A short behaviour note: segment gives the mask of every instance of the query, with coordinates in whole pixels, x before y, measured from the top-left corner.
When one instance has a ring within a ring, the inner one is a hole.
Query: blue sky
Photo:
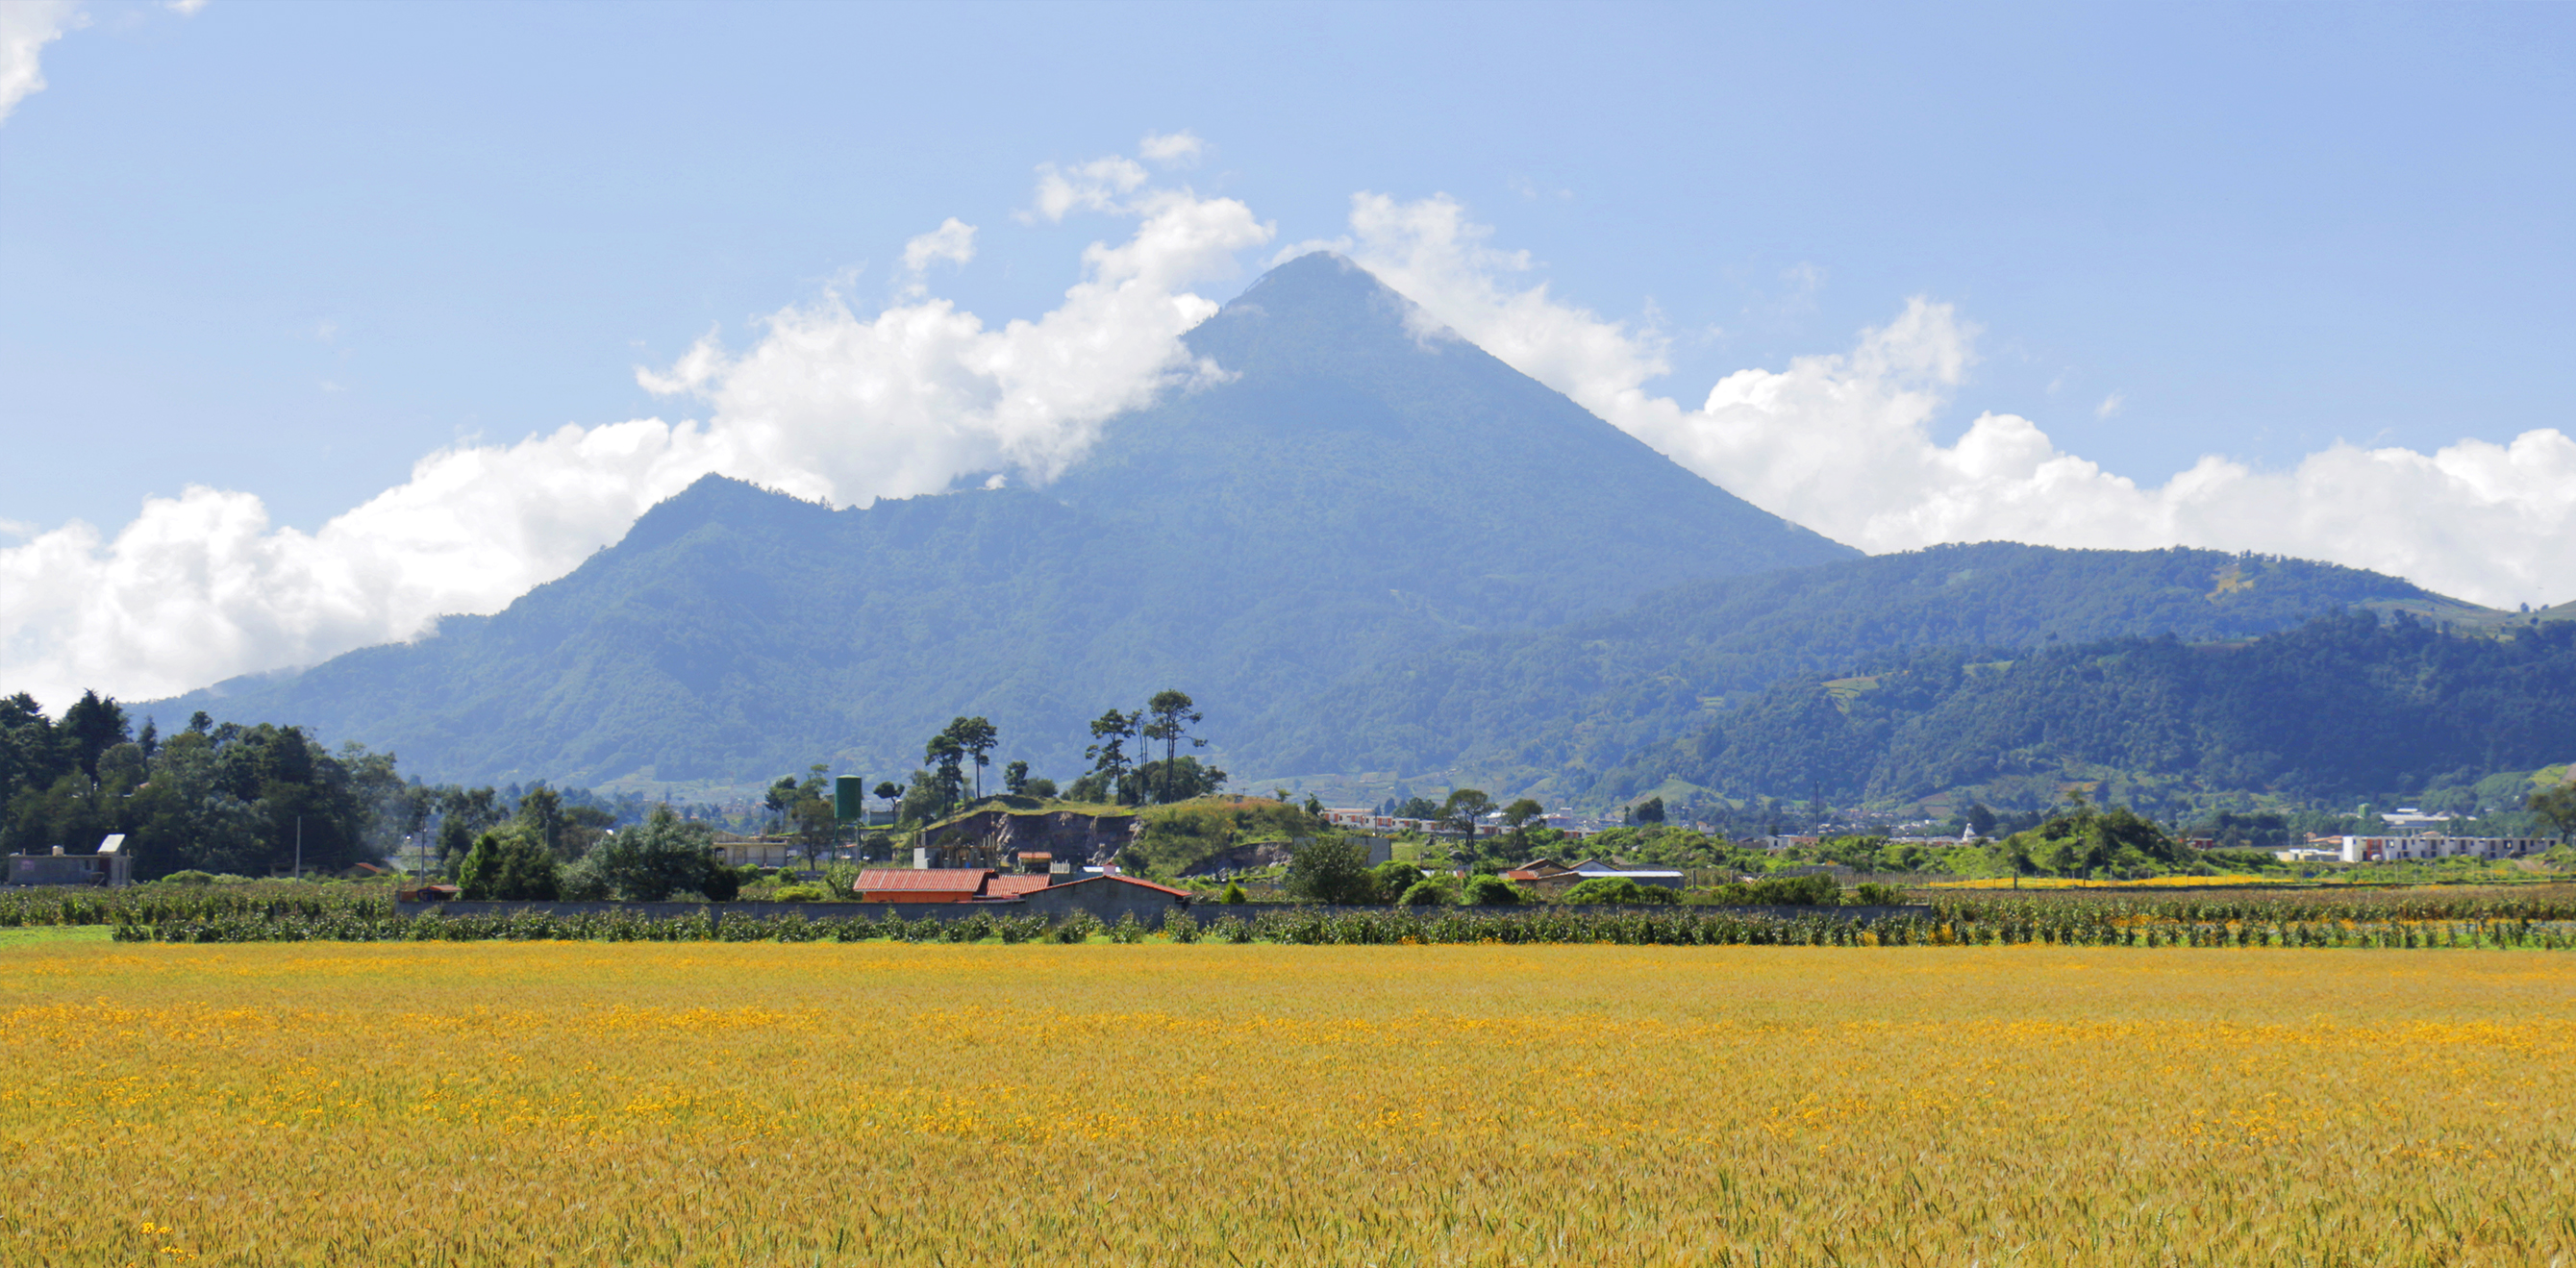
[[[40,75],[0,128],[0,514],[30,541],[78,519],[97,528],[96,568],[145,500],[197,485],[255,496],[272,526],[310,533],[404,480],[432,450],[643,417],[721,414],[724,398],[647,392],[635,371],[670,366],[710,331],[727,350],[758,347],[767,315],[836,294],[861,316],[902,297],[904,245],[952,216],[976,227],[972,260],[930,273],[934,293],[991,325],[1050,313],[1086,275],[1082,249],[1132,232],[1117,216],[1029,217],[1039,165],[1067,168],[1184,131],[1205,148],[1154,182],[1245,207],[1273,232],[1194,293],[1222,301],[1284,244],[1349,236],[1355,193],[1416,205],[1445,194],[1495,251],[1528,253],[1506,282],[1653,345],[1645,389],[1693,408],[1726,374],[1858,351],[1921,297],[1973,354],[1938,380],[1918,428],[1948,446],[1984,413],[2030,420],[2061,453],[2153,487],[2211,455],[2282,474],[2335,444],[2420,451],[2571,427],[2558,367],[2570,337],[2570,7],[1178,5],[319,5],[216,0],[189,14],[155,3],[54,7]],[[1951,509],[1888,526],[1818,525],[1874,549],[1955,533],[2016,533]],[[38,619],[24,593],[0,663],[37,674],[79,624]],[[2493,602],[2556,600],[2526,569],[2451,585]],[[231,670],[335,650],[249,630]],[[2386,567],[2480,547],[2466,531],[2348,561]],[[2160,544],[2081,527],[2040,528],[2076,544]],[[2324,553],[2264,529],[2240,544]],[[1416,295],[1480,343],[1477,321]],[[1815,504],[1737,489],[1791,515]],[[1731,488],[1723,454],[1695,464]],[[2551,531],[2551,502],[2517,521]]]

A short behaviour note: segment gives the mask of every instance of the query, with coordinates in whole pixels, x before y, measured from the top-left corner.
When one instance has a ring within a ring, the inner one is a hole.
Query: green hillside
[[[2475,785],[2488,776],[2568,761],[2576,747],[2576,624],[2525,625],[2510,633],[2451,633],[2416,618],[2357,611],[2328,616],[2261,639],[2196,644],[2168,636],[2053,645],[2009,657],[1940,647],[1884,659],[1859,674],[1797,676],[1709,719],[1688,736],[1641,750],[1609,770],[1596,791],[1612,798],[1677,780],[1731,795],[1902,804],[1953,792],[2000,808],[2048,805],[2068,781],[2104,783],[2103,798],[2171,814],[2212,793],[2258,790],[2295,800],[2378,800]]]
[[[1416,647],[1596,614],[1677,582],[1855,557],[1856,552],[1747,505],[1463,341],[1414,329],[1408,302],[1345,260],[1318,254],[1282,265],[1187,338],[1232,377],[1110,421],[1098,448],[1051,487],[966,490],[836,511],[712,476],[642,517],[622,542],[489,618],[449,619],[432,639],[353,652],[297,675],[244,680],[135,709],[170,721],[201,708],[228,720],[289,722],[400,754],[404,768],[435,779],[548,780],[595,786],[761,782],[821,759],[880,774],[912,769],[924,739],[954,715],[983,714],[1001,728],[997,762],[1023,758],[1062,778],[1074,772],[1088,719],[1172,685],[1197,697],[1221,763],[1327,684]]]
[[[1696,731],[1725,708],[1793,675],[1849,675],[1926,647],[2019,648],[2129,636],[2172,635],[2186,642],[2239,638],[2280,630],[2345,607],[2420,607],[2494,616],[2380,574],[2306,561],[2181,549],[2129,553],[1984,542],[1676,586],[1616,613],[1548,629],[1474,635],[1375,666],[1336,685],[1237,760],[1254,773],[1381,772],[1407,777],[1447,775],[1488,788],[1542,788],[1566,797],[1586,794],[1594,777],[1639,750]]]

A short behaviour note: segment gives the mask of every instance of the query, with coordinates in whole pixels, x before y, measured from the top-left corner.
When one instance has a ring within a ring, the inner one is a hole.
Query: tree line
[[[1129,806],[1172,803],[1221,792],[1228,774],[1181,750],[1205,747],[1209,741],[1192,730],[1205,720],[1189,694],[1167,688],[1133,711],[1112,707],[1088,725],[1092,743],[1083,750],[1089,768],[1063,787],[1054,779],[1033,774],[1029,762],[1015,759],[1004,766],[1000,792],[1007,796]],[[1000,744],[999,728],[981,715],[956,717],[924,742],[922,764],[903,782],[881,780],[868,789],[899,825],[928,824],[985,799],[982,781]],[[773,785],[763,803],[773,831],[792,832],[801,840],[828,841],[837,827],[825,765],[817,764],[804,777],[784,776]]]
[[[394,757],[351,742],[331,750],[300,726],[221,724],[199,710],[178,733],[165,736],[151,718],[136,726],[124,704],[90,690],[54,720],[25,692],[0,699],[0,849],[10,853],[92,853],[110,835],[123,834],[139,880],[186,872],[254,876],[306,872],[334,873],[383,860],[441,875],[453,874],[486,835],[508,826],[561,866],[579,861],[618,827],[646,819],[645,798],[633,792],[607,798],[584,789],[434,785],[403,778]]]

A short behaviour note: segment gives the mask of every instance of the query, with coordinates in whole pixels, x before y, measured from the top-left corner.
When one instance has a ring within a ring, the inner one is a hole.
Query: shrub
[[[560,898],[569,901],[593,902],[612,900],[615,896],[607,882],[589,857],[559,872]]]
[[[1568,890],[1561,901],[1568,904],[1637,904],[1670,903],[1677,901],[1678,893],[1665,887],[1645,885],[1626,877],[1595,877],[1578,883]]]
[[[738,896],[742,882],[738,870],[716,861],[710,861],[699,888],[708,900],[715,902],[730,902]]]
[[[1499,876],[1480,875],[1470,879],[1466,887],[1463,902],[1469,906],[1507,906],[1522,903],[1522,892]]]
[[[805,883],[781,886],[769,896],[771,901],[786,902],[812,902],[827,901],[834,895],[820,883]]]
[[[1700,905],[1733,906],[1830,906],[1842,904],[1842,890],[1831,875],[1819,874],[1792,878],[1769,878],[1749,883],[1739,881],[1689,891],[1683,901]]]
[[[1173,911],[1165,916],[1162,922],[1162,930],[1176,943],[1194,943],[1200,940],[1202,930],[1199,922],[1186,911]]]
[[[1282,885],[1292,897],[1328,904],[1366,903],[1375,897],[1375,880],[1366,863],[1366,848],[1342,837],[1321,837],[1294,851]]]
[[[1123,944],[1134,944],[1142,941],[1147,931],[1134,913],[1130,911],[1122,916],[1115,926],[1109,930],[1109,936],[1114,943]]]
[[[201,870],[190,869],[174,872],[160,879],[165,883],[191,885],[206,885],[212,883],[214,879],[212,875]]]
[[[1067,918],[1052,930],[1050,936],[1059,943],[1078,944],[1087,941],[1091,934],[1101,929],[1102,925],[1098,918],[1086,912],[1077,912]]]
[[[1441,906],[1453,902],[1453,896],[1449,888],[1432,879],[1424,879],[1415,882],[1401,893],[1398,899],[1400,905],[1410,907]]]
[[[1220,940],[1229,943],[1240,944],[1252,941],[1255,931],[1253,924],[1239,916],[1229,914],[1220,918],[1210,926],[1209,933]]]
[[[1848,898],[1851,903],[1868,906],[1889,905],[1903,905],[1909,898],[1901,887],[1882,883],[1866,882],[1855,887]]]
[[[1223,904],[1238,905],[1247,903],[1248,899],[1244,891],[1238,883],[1229,880],[1220,900]]]
[[[862,869],[855,864],[844,861],[835,861],[825,865],[820,883],[835,898],[848,898],[854,895],[856,883]]]
[[[583,861],[617,897],[632,901],[662,901],[683,890],[704,890],[711,884],[722,885],[710,875],[722,869],[730,880],[732,874],[712,854],[713,828],[705,823],[680,820],[667,806],[657,807],[647,822],[612,833],[595,846]]]
[[[1370,869],[1374,900],[1380,902],[1396,902],[1414,886],[1425,880],[1427,874],[1413,863],[1402,861],[1390,861]]]
[[[480,835],[459,870],[460,896],[467,899],[524,900],[550,901],[560,898],[560,879],[557,864],[541,842],[515,822]]]

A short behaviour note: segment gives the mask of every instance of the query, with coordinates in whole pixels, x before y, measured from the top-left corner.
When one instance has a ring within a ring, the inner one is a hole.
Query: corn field
[[[2104,903],[1945,905],[1932,913],[1850,921],[1822,908],[1812,914],[1767,915],[1691,908],[1436,909],[1419,913],[1286,907],[1178,910],[1148,925],[1131,916],[1113,925],[1080,914],[1051,922],[1046,916],[981,910],[953,916],[920,915],[751,917],[714,915],[654,916],[632,911],[391,916],[359,909],[331,911],[256,910],[117,923],[115,938],[131,942],[711,941],[720,942],[1083,942],[1088,940],[1345,945],[1547,945],[1901,947],[2053,945],[2105,947],[2203,947],[2576,949],[2576,921],[2502,916],[2443,918],[2282,906],[2231,911]]]
[[[2179,949],[2145,955],[2071,944],[1928,946],[1889,956],[1810,947],[1466,944],[1416,947],[1004,942],[784,942],[0,943],[0,1155],[17,1195],[0,1216],[0,1263],[70,1265],[1553,1264],[2543,1264],[2576,1254],[2576,958],[2539,953],[2318,955]]]

